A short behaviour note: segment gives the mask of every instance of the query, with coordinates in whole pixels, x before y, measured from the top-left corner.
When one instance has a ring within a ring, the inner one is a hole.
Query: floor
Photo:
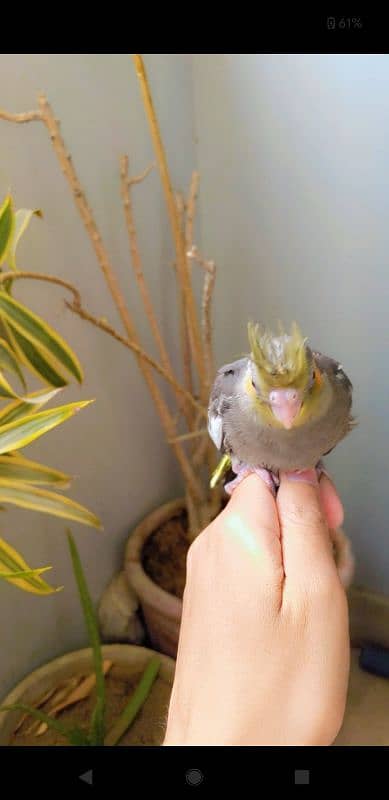
[[[389,679],[375,677],[361,670],[358,664],[359,650],[353,648],[347,707],[343,726],[334,744],[338,746],[349,746],[353,745],[366,746],[378,746],[389,745]]]

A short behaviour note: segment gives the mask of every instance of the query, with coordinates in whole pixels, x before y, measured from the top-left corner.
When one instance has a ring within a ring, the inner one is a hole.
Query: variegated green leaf
[[[25,446],[58,425],[64,422],[76,413],[82,408],[94,401],[83,401],[79,402],[75,402],[49,410],[32,414],[10,423],[0,426],[0,455],[12,450],[17,450]]]
[[[5,369],[17,376],[25,389],[26,385],[23,374],[21,370],[17,359],[13,351],[8,343],[4,338],[0,338],[0,369]]]
[[[12,197],[8,194],[0,208],[0,265],[4,262],[13,233],[15,221],[15,217],[13,209]]]
[[[48,392],[46,389],[30,393],[26,396],[29,400],[23,400],[21,399],[13,401],[5,406],[0,412],[0,431],[2,425],[13,422],[21,418],[35,413],[62,390],[58,388]]]
[[[37,488],[33,486],[19,482],[8,480],[0,478],[0,503],[10,503],[24,508],[49,514],[71,520],[97,528],[101,528],[101,522],[94,514],[84,507],[71,499],[50,491]]]
[[[12,456],[8,455],[0,455],[0,479],[6,479],[26,483],[54,485],[60,488],[69,488],[71,477],[64,473],[28,459],[18,453],[12,453]]]
[[[20,209],[15,212],[15,225],[13,235],[8,248],[7,257],[7,261],[12,270],[17,270],[16,261],[16,251],[21,238],[28,226],[33,216],[42,217],[42,212],[38,209],[36,210]]]
[[[28,367],[36,376],[42,379],[50,385],[60,388],[64,387],[68,382],[58,369],[58,366],[54,359],[50,358],[50,354],[21,333],[12,325],[3,319],[3,323],[5,324],[8,336],[14,351],[21,363]]]
[[[15,393],[11,386],[4,376],[0,370],[0,397],[19,399],[21,399],[17,393]]]
[[[40,573],[52,569],[49,567],[39,568],[33,571],[19,553],[4,540],[0,538],[0,578],[4,579],[21,589],[37,594],[50,594],[59,590],[52,587],[40,577]]]
[[[0,292],[0,315],[8,322],[21,334],[37,347],[42,349],[43,355],[49,353],[81,383],[83,377],[82,369],[77,357],[62,337],[42,319],[26,307],[4,292]]]

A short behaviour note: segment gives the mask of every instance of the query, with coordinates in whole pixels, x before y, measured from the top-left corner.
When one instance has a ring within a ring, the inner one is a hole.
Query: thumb
[[[315,470],[307,470],[301,473],[281,473],[280,484],[277,496],[277,504],[281,533],[281,541],[284,570],[287,581],[300,585],[312,585],[326,575],[336,573],[336,569],[327,520],[322,504],[322,499]]]

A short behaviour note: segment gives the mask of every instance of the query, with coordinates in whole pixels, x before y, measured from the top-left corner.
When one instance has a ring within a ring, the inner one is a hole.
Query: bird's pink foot
[[[234,472],[236,472],[236,478],[225,484],[224,489],[230,496],[240,483],[250,474],[256,474],[264,481],[274,496],[276,493],[276,488],[279,483],[278,477],[267,469],[245,465],[240,465],[234,468]]]

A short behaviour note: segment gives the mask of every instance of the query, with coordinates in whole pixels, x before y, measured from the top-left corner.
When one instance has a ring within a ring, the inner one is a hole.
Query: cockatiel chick
[[[248,333],[251,352],[249,356],[224,366],[218,371],[211,394],[208,412],[208,431],[217,448],[225,454],[212,477],[211,486],[215,486],[225,472],[231,467],[237,478],[224,486],[229,494],[249,472],[257,472],[275,492],[279,471],[297,471],[319,467],[321,458],[332,450],[352,428],[352,385],[338,361],[311,350],[295,322],[288,335],[280,325],[279,335],[275,335],[263,327],[249,323]]]

